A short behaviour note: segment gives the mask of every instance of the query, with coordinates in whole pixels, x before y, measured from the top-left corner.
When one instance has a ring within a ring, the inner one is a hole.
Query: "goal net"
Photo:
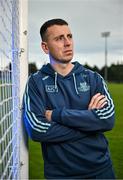
[[[20,121],[21,117],[20,108],[20,56],[20,24],[19,15],[20,11],[19,6],[19,0],[0,0],[0,179],[19,179],[20,163],[20,153],[19,155],[20,147],[19,149],[20,143]]]

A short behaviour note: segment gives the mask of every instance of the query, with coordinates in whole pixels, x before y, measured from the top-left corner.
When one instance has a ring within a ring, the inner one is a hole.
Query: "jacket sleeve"
[[[113,128],[114,124],[114,114],[115,114],[114,110],[114,106],[113,101],[110,95],[107,87],[102,77],[98,74],[95,75],[97,76],[93,79],[96,79],[96,81],[94,80],[92,84],[95,87],[93,91],[93,95],[99,92],[107,97],[107,103],[104,107],[100,109],[86,110],[68,109],[62,108],[64,109],[57,109],[53,110],[52,116],[52,120],[68,127],[73,127],[82,131],[83,132],[87,131],[90,132],[98,131],[102,132],[111,130]]]
[[[53,121],[50,123],[48,122],[44,115],[45,111],[45,106],[43,102],[44,96],[43,86],[41,87],[42,89],[42,94],[39,93],[36,87],[36,84],[32,76],[31,76],[28,81],[26,87],[25,92],[23,97],[23,101],[22,114],[23,119],[26,130],[30,138],[35,141],[44,142],[56,142],[73,141],[84,137],[88,134],[86,134],[72,128],[68,127],[65,126]]]

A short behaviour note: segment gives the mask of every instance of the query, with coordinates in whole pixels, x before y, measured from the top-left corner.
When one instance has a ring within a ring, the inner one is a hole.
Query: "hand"
[[[45,115],[46,119],[49,121],[51,121],[52,111],[53,110],[46,110]]]
[[[107,105],[107,100],[106,96],[102,95],[99,93],[98,93],[92,97],[88,107],[89,110],[94,109],[98,109],[103,108],[106,103]]]

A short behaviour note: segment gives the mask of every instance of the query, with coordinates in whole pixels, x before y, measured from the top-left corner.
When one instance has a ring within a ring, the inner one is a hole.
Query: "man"
[[[73,42],[72,35],[67,22],[61,19],[51,19],[43,24],[40,29],[40,33],[42,40],[41,46],[45,53],[49,55],[50,64],[45,65],[36,73],[30,76],[27,84],[24,96],[24,110],[23,112],[24,122],[29,136],[35,141],[41,142],[44,162],[44,174],[47,179],[116,179],[112,168],[112,164],[108,147],[108,143],[104,135],[104,132],[111,130],[114,124],[114,105],[103,79],[100,75],[85,68],[77,62],[72,63],[71,61],[73,57]]]

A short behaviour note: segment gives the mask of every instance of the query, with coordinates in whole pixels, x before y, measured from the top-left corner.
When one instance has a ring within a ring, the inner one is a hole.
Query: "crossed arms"
[[[102,132],[107,131],[112,129],[114,124],[114,107],[113,102],[109,94],[105,88],[103,88],[97,91],[101,93],[96,93],[91,99],[87,110],[67,109],[64,108],[60,110],[56,109],[50,110],[46,110],[45,106],[44,105],[45,97],[44,93],[45,91],[42,85],[42,90],[39,94],[38,89],[36,83],[33,77],[34,76],[31,76],[27,84],[26,89],[24,94],[23,105],[23,118],[24,122],[27,132],[31,139],[35,141],[46,142],[57,142],[72,141],[83,138],[84,137],[88,135],[88,133],[95,132]],[[100,81],[99,84],[101,84]]]
[[[88,106],[88,110],[95,109],[100,109],[104,107],[107,103],[107,98],[103,95],[102,95],[99,93],[98,93],[92,97],[90,102]],[[45,112],[45,116],[48,121],[50,122],[52,118],[51,119],[53,110],[46,110]]]

